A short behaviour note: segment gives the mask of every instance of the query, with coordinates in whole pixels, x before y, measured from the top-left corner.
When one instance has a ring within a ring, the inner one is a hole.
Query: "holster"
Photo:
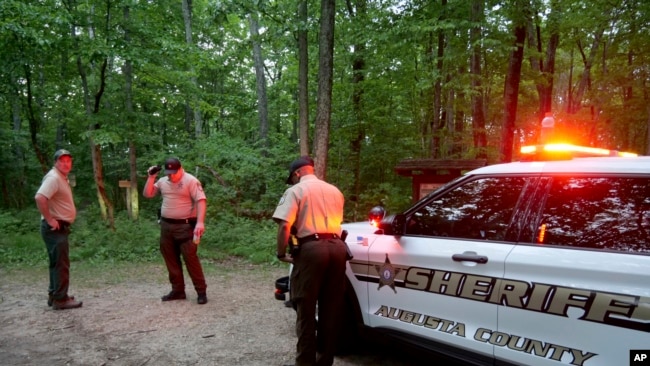
[[[59,224],[59,226],[58,231],[63,232],[69,232],[71,224],[69,222],[61,220],[57,220]]]
[[[289,238],[288,244],[290,256],[294,256],[299,253],[300,246],[298,242],[298,238],[294,235],[292,233]]]
[[[296,237],[297,231],[297,230],[293,225],[290,230],[290,234],[289,238],[288,243],[289,252],[292,257],[298,254],[300,248],[297,236]]]
[[[347,239],[348,234],[347,230],[343,230],[341,234],[341,239],[343,242],[346,248],[346,260],[349,261],[353,259],[353,256],[349,247],[345,240]]]

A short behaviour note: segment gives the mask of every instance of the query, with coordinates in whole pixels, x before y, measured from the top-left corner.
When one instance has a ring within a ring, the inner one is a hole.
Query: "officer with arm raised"
[[[165,161],[164,172],[166,176],[156,181],[155,179],[161,168],[157,166],[153,166],[148,169],[148,178],[145,184],[143,195],[148,198],[153,198],[159,193],[162,197],[162,202],[160,222],[161,227],[160,242],[160,250],[168,270],[169,278],[172,288],[171,292],[162,297],[162,301],[182,300],[186,298],[184,279],[181,258],[182,258],[198,295],[197,304],[207,304],[206,290],[207,286],[200,261],[197,255],[199,240],[205,229],[204,222],[206,210],[206,197],[200,182],[196,177],[184,171],[179,160],[175,158],[169,158]]]

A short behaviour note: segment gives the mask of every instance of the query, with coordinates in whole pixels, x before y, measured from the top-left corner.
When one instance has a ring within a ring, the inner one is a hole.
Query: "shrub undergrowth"
[[[101,265],[119,262],[139,263],[162,262],[159,250],[159,225],[154,218],[143,217],[136,221],[130,220],[124,212],[115,216],[115,230],[110,229],[96,209],[89,208],[78,213],[77,220],[72,226],[70,237],[70,258],[72,262],[80,262]],[[271,220],[259,221],[228,215],[217,217],[207,217],[206,222],[206,231],[200,243],[199,255],[203,261],[218,261],[231,256],[241,257],[253,263],[278,263],[274,255],[275,249],[276,226]],[[5,267],[14,266],[40,266],[47,265],[47,255],[40,234],[40,215],[35,208],[21,211],[0,211],[0,265]]]

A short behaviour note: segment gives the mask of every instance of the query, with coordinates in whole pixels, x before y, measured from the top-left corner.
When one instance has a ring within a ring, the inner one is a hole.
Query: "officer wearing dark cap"
[[[297,312],[296,328],[298,335],[296,365],[332,365],[344,306],[345,274],[347,250],[345,244],[340,237],[343,218],[344,197],[337,187],[319,179],[314,174],[314,162],[309,156],[303,156],[291,162],[287,184],[294,184],[285,191],[273,215],[273,220],[278,223],[277,244],[277,259],[293,264],[290,282],[291,299]],[[291,226],[295,227],[300,249],[290,254],[286,253]],[[316,304],[318,304],[318,322],[316,322]]]
[[[208,302],[206,291],[207,285],[198,254],[198,246],[205,229],[204,224],[207,204],[207,200],[200,181],[192,175],[184,171],[179,158],[167,158],[163,167],[165,176],[156,181],[156,177],[161,167],[153,166],[148,169],[148,177],[142,194],[148,198],[152,198],[159,194],[162,196],[161,214],[160,223],[161,227],[160,242],[160,250],[167,268],[172,291],[161,297],[162,301],[186,300],[185,284],[182,265],[183,261],[197,293],[197,303],[202,305]]]
[[[308,165],[313,167],[314,163],[313,159],[309,156],[301,156],[300,158],[293,161],[290,166],[289,171],[289,175],[286,181],[287,184],[293,185],[294,183],[293,179],[295,171],[302,167]]]
[[[74,300],[74,296],[68,296],[70,263],[69,258],[69,244],[68,237],[70,233],[70,225],[75,221],[76,211],[71,188],[68,180],[68,176],[72,168],[72,155],[68,150],[60,149],[54,153],[54,166],[44,177],[35,197],[36,204],[41,214],[41,224],[40,231],[48,252],[49,264],[49,275],[50,281],[48,291],[48,305],[58,310],[77,308],[82,306],[82,302]]]

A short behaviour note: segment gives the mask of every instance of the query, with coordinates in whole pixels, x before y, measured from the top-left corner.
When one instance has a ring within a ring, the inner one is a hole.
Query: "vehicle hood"
[[[367,237],[374,234],[377,230],[377,228],[373,226],[367,221],[362,221],[364,222],[346,223],[342,224],[342,229],[348,231],[348,237],[345,242],[351,243],[356,241],[360,241],[361,239],[356,237]]]

